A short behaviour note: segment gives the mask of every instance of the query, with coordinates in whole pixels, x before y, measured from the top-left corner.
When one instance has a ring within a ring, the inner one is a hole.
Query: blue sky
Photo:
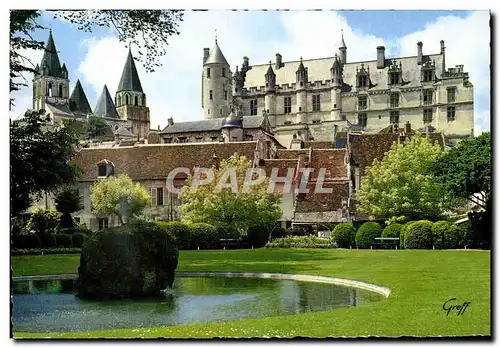
[[[301,56],[305,59],[334,55],[340,40],[340,29],[344,30],[348,53],[348,60],[370,60],[376,58],[376,46],[384,44],[387,56],[416,55],[416,41],[424,42],[424,53],[439,53],[439,41],[444,38],[447,49],[447,67],[463,64],[475,88],[475,130],[489,130],[490,101],[489,68],[490,61],[489,42],[489,14],[485,11],[368,11],[213,11],[205,12],[187,12],[179,28],[181,35],[170,38],[167,53],[162,62],[164,66],[148,74],[138,65],[139,72],[151,112],[151,127],[165,126],[169,117],[179,121],[202,119],[200,77],[203,48],[213,46],[215,28],[218,32],[219,43],[234,72],[236,64],[241,66],[242,56],[248,56],[251,64],[264,63],[274,58],[276,52],[282,53],[284,60],[296,60]],[[118,41],[114,32],[107,28],[97,28],[91,33],[80,31],[73,25],[46,13],[41,18],[42,24],[52,29],[61,62],[66,63],[69,72],[71,90],[79,78],[93,109],[104,84],[108,86],[110,93],[114,95],[128,50]],[[11,113],[14,118],[31,105],[31,87],[16,94],[17,105]],[[40,30],[34,36],[45,41],[49,32]],[[41,58],[42,52],[28,52],[37,63]]]

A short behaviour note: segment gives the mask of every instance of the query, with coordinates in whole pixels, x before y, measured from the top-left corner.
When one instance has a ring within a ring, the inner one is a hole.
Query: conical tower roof
[[[341,64],[339,59],[337,55],[338,54],[335,54],[334,61],[332,67],[334,69],[339,68],[337,69],[341,69]]]
[[[70,98],[70,110],[76,112],[84,114],[93,114],[89,103],[82,86],[79,80],[77,81]]]
[[[94,110],[94,115],[102,117],[115,118],[119,118],[116,108],[108,90],[105,84],[103,90],[99,98],[96,106]]]
[[[275,74],[272,68],[272,63],[273,62],[269,61],[269,67],[266,73],[266,76],[275,76]]]
[[[141,84],[132,54],[130,48],[128,54],[117,90],[117,92],[124,91],[130,91],[143,92]]]
[[[57,52],[51,30],[50,31],[48,40],[42,60],[40,66],[42,72],[45,65],[47,69],[45,73],[49,76],[57,77],[61,77],[61,67]]]
[[[343,49],[347,48],[344,40],[343,32],[342,30],[341,37],[341,43],[340,41],[339,49]]]
[[[302,61],[302,57],[300,57],[300,63],[298,67],[297,72],[305,71],[305,68]]]
[[[230,66],[229,65],[220,48],[218,44],[216,39],[215,44],[215,45],[210,52],[209,56],[205,62],[204,65],[211,64],[216,64],[214,63],[222,64],[226,66]]]

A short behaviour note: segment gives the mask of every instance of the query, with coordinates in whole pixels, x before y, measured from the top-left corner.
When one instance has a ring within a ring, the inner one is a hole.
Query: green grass
[[[84,332],[52,333],[14,333],[15,338],[35,338],[46,337],[57,338],[136,337],[153,338],[162,337],[185,338],[236,337],[341,337],[380,336],[389,337],[412,336],[455,336],[490,335],[490,251],[370,250],[276,249],[256,249],[229,251],[185,251],[180,253],[179,271],[237,271],[289,273],[331,276],[368,282],[390,288],[391,292],[389,298],[352,308],[343,308],[322,312],[308,313],[286,316],[184,325],[180,326],[139,329],[127,329]],[[50,255],[46,256],[17,256],[12,258],[13,276],[26,275],[76,273],[79,261],[79,255]],[[442,307],[444,302],[452,298],[471,303],[463,315],[451,314],[447,316]]]

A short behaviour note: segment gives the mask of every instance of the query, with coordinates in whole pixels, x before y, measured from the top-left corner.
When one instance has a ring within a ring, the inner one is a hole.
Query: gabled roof
[[[113,118],[119,118],[116,108],[108,90],[106,85],[105,85],[94,110],[94,115],[102,117]]]
[[[143,92],[141,84],[132,54],[130,48],[128,54],[117,90],[117,92],[124,91],[130,91]]]
[[[46,75],[56,77],[62,77],[61,72],[61,67],[57,52],[52,34],[52,31],[50,31],[48,40],[42,60],[40,66],[40,71],[43,71],[43,68],[46,67]]]
[[[82,86],[79,80],[77,80],[76,84],[72,92],[70,99],[70,110],[74,112],[85,114],[92,114],[92,110],[89,103]]]
[[[159,134],[169,134],[189,132],[219,131],[222,128],[225,118],[218,118],[214,119],[208,119],[196,121],[182,122],[175,122],[171,125],[169,125],[162,130]],[[264,116],[243,116],[243,128],[245,129],[260,128],[264,120]]]
[[[209,56],[205,62],[204,65],[211,64],[217,64],[215,63],[222,64],[228,66],[229,66],[229,64],[223,54],[219,46],[218,45],[217,41],[216,41],[214,46],[210,52]]]
[[[113,132],[115,136],[117,136],[121,138],[136,138],[136,136],[124,127],[122,126],[120,126]]]

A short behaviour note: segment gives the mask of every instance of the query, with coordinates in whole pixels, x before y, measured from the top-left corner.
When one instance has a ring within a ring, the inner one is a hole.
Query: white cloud
[[[440,40],[444,40],[446,49],[446,68],[453,67],[457,65],[464,65],[464,71],[469,72],[469,77],[474,86],[474,93],[475,133],[479,134],[484,130],[490,130],[490,42],[489,11],[477,11],[464,18],[452,16],[440,17],[434,22],[428,25],[421,31],[404,36],[400,40],[400,54],[405,55],[415,55],[417,50],[417,42],[422,40],[424,53],[440,53]]]

